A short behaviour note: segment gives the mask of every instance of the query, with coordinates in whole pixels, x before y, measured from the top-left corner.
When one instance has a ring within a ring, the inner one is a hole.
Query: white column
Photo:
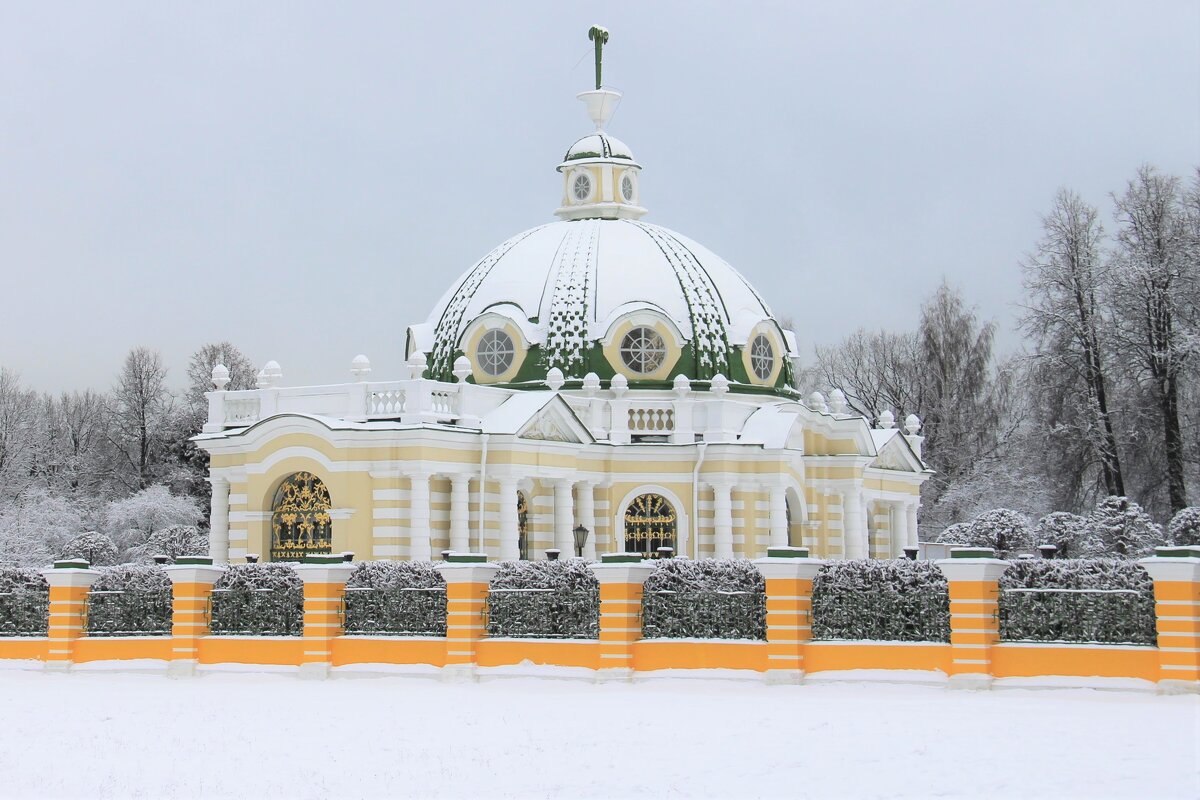
[[[596,534],[594,503],[594,491],[592,482],[584,481],[576,484],[577,498],[577,507],[579,519],[579,524],[586,528],[589,532],[582,554],[584,558],[590,561],[596,561]]]
[[[890,507],[890,551],[893,557],[899,558],[904,556],[904,549],[907,545],[908,537],[908,519],[906,511],[906,504],[894,503]]]
[[[455,552],[470,552],[469,531],[469,484],[470,476],[466,474],[453,474],[449,476],[451,484],[450,503],[450,549]]]
[[[411,560],[432,561],[430,525],[430,475],[426,473],[414,473],[410,477],[409,555]]]
[[[212,489],[210,512],[210,533],[209,537],[210,555],[214,564],[224,564],[229,562],[229,499],[230,485],[228,481],[219,477],[212,477],[208,479]]]
[[[574,554],[574,550],[572,530],[574,519],[572,504],[572,482],[566,478],[555,481],[554,488],[554,547],[561,551],[560,558],[568,557]]]
[[[867,530],[862,496],[860,487],[852,487],[843,491],[842,495],[843,513],[843,536],[845,557],[849,559],[867,558]]]
[[[789,536],[786,500],[786,486],[769,486],[770,543],[770,547],[780,547],[789,545]]]
[[[519,526],[517,506],[517,480],[512,477],[503,477],[498,479],[500,511],[499,515],[500,529],[500,551],[499,556],[501,560],[516,560],[520,558],[519,545]]]
[[[906,519],[906,529],[907,537],[905,546],[910,547],[917,547],[918,543],[917,514],[919,506],[919,501],[913,500],[905,505],[904,512]]]
[[[712,483],[714,494],[714,544],[715,548],[714,557],[718,559],[728,559],[733,558],[732,518],[732,500],[731,495],[732,487],[731,483]]]

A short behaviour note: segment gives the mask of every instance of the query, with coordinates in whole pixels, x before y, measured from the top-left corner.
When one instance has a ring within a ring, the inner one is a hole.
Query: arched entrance
[[[625,551],[640,553],[651,556],[656,556],[659,547],[676,547],[676,538],[677,516],[675,510],[665,498],[658,494],[648,493],[636,497],[627,508],[624,515]]]
[[[528,560],[529,545],[528,530],[528,502],[524,491],[517,491],[517,514],[519,558],[522,560]]]
[[[309,472],[297,472],[286,478],[275,493],[272,508],[272,535],[270,553],[270,561],[301,561],[307,553],[331,553],[332,531],[330,510],[332,506],[328,489],[318,477]]]

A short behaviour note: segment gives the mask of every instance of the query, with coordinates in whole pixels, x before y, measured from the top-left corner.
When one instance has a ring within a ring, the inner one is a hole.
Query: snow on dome
[[[495,248],[463,275],[437,304],[425,325],[413,326],[417,346],[432,348],[431,376],[449,375],[470,325],[486,313],[511,319],[531,346],[540,348],[541,376],[557,366],[568,379],[582,379],[590,369],[585,355],[604,342],[620,321],[638,313],[658,314],[688,345],[695,364],[688,377],[706,380],[718,373],[730,375],[731,346],[744,347],[765,321],[778,329],[769,307],[741,274],[709,250],[674,231],[631,219],[589,219],[554,222],[518,234]],[[778,357],[787,358],[787,339],[783,336]]]
[[[630,148],[621,141],[606,133],[595,132],[580,139],[571,146],[564,157],[564,162],[588,159],[622,159],[634,162],[634,157]]]

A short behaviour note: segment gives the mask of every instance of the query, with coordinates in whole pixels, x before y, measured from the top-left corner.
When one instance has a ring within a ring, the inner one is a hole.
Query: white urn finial
[[[596,394],[599,390],[601,385],[599,376],[594,372],[589,372],[584,378],[582,384],[582,388],[585,393],[590,396]]]
[[[710,391],[715,394],[719,395],[723,395],[729,391],[729,381],[723,374],[718,373],[711,379],[710,386]]]
[[[362,354],[358,354],[352,359],[351,372],[356,381],[365,381],[371,370],[371,366],[368,358]]]
[[[259,389],[269,388],[271,384],[271,379],[268,375],[265,368],[258,372],[256,379],[256,384]]]
[[[230,373],[227,367],[222,364],[218,363],[213,368],[211,372],[211,379],[216,391],[224,391],[226,387],[230,382]]]
[[[905,420],[905,431],[910,436],[916,436],[922,427],[921,419],[915,414],[909,414]]]
[[[828,405],[832,413],[836,415],[841,415],[846,413],[847,407],[847,403],[845,395],[842,390],[835,388],[830,392]]]
[[[885,430],[892,429],[895,425],[895,417],[891,410],[885,408],[880,414],[878,418],[878,423],[880,428]]]
[[[461,383],[465,382],[467,377],[471,375],[472,371],[470,360],[465,356],[460,356],[454,361],[452,373],[455,377],[457,382]]]
[[[808,404],[812,409],[821,413],[828,413],[829,409],[826,403],[824,395],[818,391],[814,391],[809,397],[809,402]]]
[[[414,351],[407,361],[406,364],[409,370],[410,378],[415,380],[423,378],[427,367],[427,362],[425,354],[420,351]]]
[[[264,366],[263,370],[268,382],[268,386],[273,387],[279,387],[282,383],[283,374],[280,364],[274,360],[270,360]]]
[[[557,367],[552,367],[548,372],[546,378],[546,385],[553,391],[558,391],[566,381],[562,370]]]
[[[624,395],[628,388],[628,380],[623,374],[617,373],[612,379],[610,383],[610,388],[615,397],[619,398]]]
[[[675,394],[681,399],[687,395],[691,389],[691,383],[687,376],[683,374],[678,374],[673,381],[673,389]]]

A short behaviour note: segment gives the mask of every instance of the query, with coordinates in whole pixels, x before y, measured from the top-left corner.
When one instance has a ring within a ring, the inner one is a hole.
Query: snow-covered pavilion
[[[265,366],[255,390],[227,391],[228,370],[214,368],[208,420],[196,442],[211,455],[211,550],[217,562],[238,562],[255,553],[267,560],[294,560],[307,553],[352,551],[364,559],[430,559],[445,550],[482,552],[499,559],[540,558],[550,548],[573,554],[577,535],[583,538],[582,556],[619,551],[654,553],[662,546],[691,557],[760,557],[769,546],[804,545],[823,558],[891,557],[916,544],[920,485],[930,476],[920,457],[919,421],[910,415],[902,433],[886,413],[877,429],[848,411],[839,391],[802,400],[792,387],[796,337],[781,326],[758,291],[736,269],[690,238],[644,221],[638,164],[630,148],[607,131],[621,93],[601,87],[579,94],[596,129],[570,146],[560,164],[563,192],[556,220],[517,234],[488,253],[452,285],[425,322],[407,328],[407,374],[389,382],[374,380],[366,357],[354,358],[351,383],[288,388],[275,361]]]

